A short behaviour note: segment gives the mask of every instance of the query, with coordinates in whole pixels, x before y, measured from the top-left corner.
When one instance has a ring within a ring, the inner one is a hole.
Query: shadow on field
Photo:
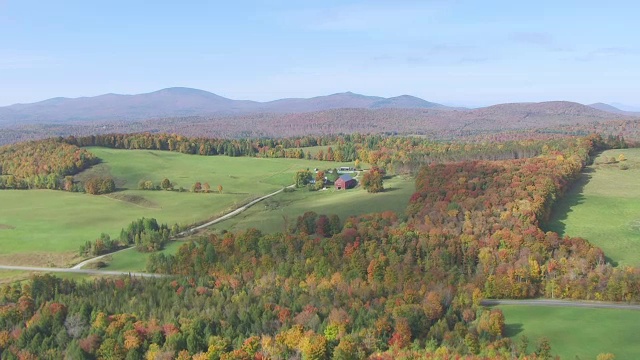
[[[522,323],[514,323],[512,324],[506,324],[505,327],[505,336],[508,337],[512,337],[519,334],[520,333],[524,330],[523,325]]]
[[[605,261],[610,264],[614,267],[616,267],[620,264],[618,262],[614,260],[607,256],[605,256]]]
[[[590,180],[594,171],[592,168],[586,168],[581,174],[578,180],[573,185],[564,195],[562,198],[558,199],[552,209],[549,222],[542,227],[546,231],[554,231],[563,237],[565,234],[566,226],[565,222],[569,214],[574,206],[582,204],[585,199],[583,192],[585,186]]]

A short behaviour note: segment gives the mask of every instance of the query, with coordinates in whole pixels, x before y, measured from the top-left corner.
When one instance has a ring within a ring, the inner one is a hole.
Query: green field
[[[235,217],[214,226],[215,230],[225,230],[230,231],[254,227],[264,232],[272,232],[283,231],[285,218],[290,224],[295,223],[298,216],[307,211],[313,211],[319,214],[337,214],[343,221],[349,216],[390,210],[403,214],[411,196],[415,191],[414,178],[397,176],[384,181],[385,192],[374,194],[368,194],[361,186],[345,191],[339,191],[332,187],[327,188],[327,190],[312,192],[299,190],[289,193],[281,193],[256,205]]]
[[[544,336],[550,340],[552,353],[559,356],[563,359],[595,359],[599,353],[613,353],[617,360],[628,359],[638,359],[640,355],[640,336],[637,331],[640,320],[640,311],[608,309],[589,309],[583,308],[506,305],[499,307],[505,315],[507,335],[517,343],[522,335],[526,335],[529,340],[529,352],[534,351],[539,338]]]
[[[593,244],[601,248],[612,262],[620,266],[640,266],[640,182],[640,149],[607,150],[596,158],[593,165],[589,166],[575,186],[558,202],[552,214],[552,220],[546,230],[555,231],[562,235],[585,238]],[[605,159],[616,157],[622,153],[628,160],[619,163],[605,164]],[[627,166],[629,170],[620,170],[621,165]]]
[[[102,148],[88,148],[103,160],[101,164],[79,175],[80,179],[97,173],[115,176],[119,192],[102,196],[46,190],[0,190],[0,263],[22,265],[48,265],[65,266],[78,261],[75,257],[79,245],[96,238],[103,232],[117,236],[121,228],[140,217],[155,217],[159,222],[189,224],[203,221],[217,216],[250,200],[274,191],[292,183],[294,173],[301,168],[323,168],[352,165],[352,164],[289,159],[270,159],[239,157],[187,155],[173,152],[137,150],[118,150]],[[187,192],[153,191],[136,190],[139,180],[144,179],[159,182],[165,177],[188,190],[195,181],[208,182],[213,190],[219,185],[223,185],[223,193],[197,194]]]
[[[287,218],[289,223],[295,223],[297,217],[307,211],[314,211],[319,214],[337,214],[343,220],[352,215],[391,210],[399,213],[403,213],[415,188],[413,178],[397,176],[385,181],[386,192],[375,194],[370,194],[360,187],[344,191],[337,191],[332,188],[322,191],[311,192],[301,189],[288,193],[280,193],[255,205],[244,212],[209,228],[205,233],[212,232],[218,233],[223,230],[232,231],[250,228],[257,228],[264,232],[278,232],[284,230],[284,219]],[[106,260],[109,270],[141,271],[145,269],[148,254],[141,254],[134,251],[126,251],[115,254]],[[175,252],[182,243],[178,241],[170,244],[164,251],[168,253]]]

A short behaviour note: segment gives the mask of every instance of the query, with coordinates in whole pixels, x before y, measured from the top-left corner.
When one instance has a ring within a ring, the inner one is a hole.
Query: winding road
[[[629,304],[613,302],[589,301],[558,300],[556,299],[537,299],[515,300],[489,299],[481,300],[481,306],[515,305],[537,306],[558,307],[567,307],[590,308],[618,309],[625,310],[640,310],[640,305]]]
[[[248,209],[248,208],[261,201],[278,194],[284,191],[284,188],[254,200],[243,206],[229,213],[208,222],[204,224],[194,227],[183,232],[178,234],[179,236],[187,235],[201,229],[205,228],[223,221],[232,217]],[[295,184],[285,187],[290,188],[295,187]]]
[[[143,277],[160,277],[163,275],[135,272],[113,271],[89,269],[81,269],[86,265],[100,259],[114,254],[132,249],[133,247],[118,250],[118,251],[94,257],[83,261],[70,268],[56,268],[44,267],[18,266],[0,265],[0,270],[16,270],[27,271],[50,272],[77,273],[96,275],[127,275]],[[180,236],[191,234],[196,231],[218,223],[228,219],[243,212],[257,203],[284,191],[284,188],[256,199],[226,214],[208,222],[177,234]],[[287,188],[295,187],[295,184],[287,187]]]

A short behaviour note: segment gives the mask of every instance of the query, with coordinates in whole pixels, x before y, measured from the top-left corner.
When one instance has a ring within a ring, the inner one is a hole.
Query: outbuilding
[[[358,182],[354,179],[348,174],[344,174],[339,177],[335,182],[335,188],[338,190],[354,188],[357,183]]]

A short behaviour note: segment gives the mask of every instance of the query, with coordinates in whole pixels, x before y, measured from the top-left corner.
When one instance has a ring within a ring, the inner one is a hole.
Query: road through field
[[[50,272],[73,273],[85,274],[94,275],[129,275],[137,277],[161,277],[166,276],[161,274],[144,273],[138,272],[109,271],[103,270],[82,269],[66,268],[33,267],[25,266],[14,266],[0,265],[0,269],[5,270],[33,271],[40,272]]]
[[[537,306],[558,307],[569,307],[592,308],[619,309],[626,310],[640,310],[640,305],[627,304],[611,302],[589,301],[560,300],[552,299],[539,299],[517,300],[486,299],[485,299],[480,302],[481,306],[515,305]]]
[[[129,247],[118,251],[94,257],[83,261],[70,268],[55,268],[41,267],[19,266],[12,266],[0,265],[0,269],[9,270],[19,270],[34,271],[80,273],[98,275],[125,275],[130,274],[134,276],[152,277],[156,274],[137,273],[113,271],[81,269],[87,264],[116,253],[132,249],[134,247]],[[206,223],[187,230],[179,234],[181,236],[190,234],[196,231],[218,223],[234,216],[244,211],[259,202],[282,192],[284,188],[256,199],[226,214]],[[287,187],[292,187],[296,185],[291,185]]]
[[[189,234],[195,231],[205,228],[223,221],[232,217],[248,209],[248,208],[261,201],[278,194],[284,191],[284,188],[254,200],[243,206],[229,213],[215,219],[206,223],[187,230],[179,234],[180,236]],[[288,186],[288,188],[295,187],[295,184]]]

